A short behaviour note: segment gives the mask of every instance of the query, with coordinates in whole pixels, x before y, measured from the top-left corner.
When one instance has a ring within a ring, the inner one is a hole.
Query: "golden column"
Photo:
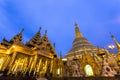
[[[34,58],[34,60],[31,65],[29,73],[31,73],[32,70],[36,68],[35,67],[37,59],[37,55],[35,55]]]
[[[50,68],[50,73],[53,73],[53,59],[51,59],[50,65],[51,63]]]
[[[15,51],[12,56],[11,59],[10,63],[9,64],[9,68],[8,75],[11,73],[13,64],[15,60],[17,53],[16,51]]]
[[[10,60],[10,56],[8,55],[7,55],[2,66],[1,70],[4,71],[6,68]]]

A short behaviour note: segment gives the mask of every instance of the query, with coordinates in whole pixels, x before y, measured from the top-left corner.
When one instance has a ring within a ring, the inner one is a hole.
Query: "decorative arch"
[[[86,64],[84,68],[85,70],[86,76],[94,76],[94,73],[92,68],[91,65],[87,64],[87,66]]]

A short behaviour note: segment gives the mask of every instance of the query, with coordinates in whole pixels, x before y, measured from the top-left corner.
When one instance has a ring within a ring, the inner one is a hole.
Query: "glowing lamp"
[[[108,45],[108,48],[112,50],[116,48],[115,47],[114,45]]]
[[[67,58],[63,58],[62,61],[67,61]]]
[[[15,48],[17,46],[14,45],[11,47]]]

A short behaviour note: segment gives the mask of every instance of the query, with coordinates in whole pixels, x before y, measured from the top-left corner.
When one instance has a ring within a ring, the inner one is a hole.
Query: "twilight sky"
[[[111,32],[116,38],[120,43],[120,0],[0,0],[0,42],[4,37],[8,40],[9,40],[16,34],[21,31],[22,28],[24,28],[23,39],[24,37],[24,43],[28,41],[38,30],[41,25],[42,29],[42,35],[43,35],[45,30],[48,30],[48,37],[53,45],[54,41],[56,44],[56,50],[58,54],[62,51],[63,56],[69,51],[72,46],[72,43],[74,39],[75,34],[74,33],[74,23],[77,22],[79,26],[80,30],[87,39],[93,44],[100,47],[107,47],[107,45],[112,44],[113,44],[113,42],[109,34]]]

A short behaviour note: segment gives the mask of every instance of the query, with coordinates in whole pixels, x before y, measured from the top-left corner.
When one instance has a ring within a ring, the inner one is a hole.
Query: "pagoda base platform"
[[[22,76],[20,77],[6,76],[2,76],[1,75],[0,80],[120,80],[120,76],[112,77],[63,77],[59,78],[61,77],[57,78],[52,78],[54,77],[48,78],[42,78],[28,77],[29,76],[23,77]]]
[[[10,76],[2,76],[1,75],[0,80],[38,80],[34,77],[30,77],[26,76],[27,77],[18,76],[20,77],[16,76],[18,77]]]
[[[120,80],[120,77],[116,76],[118,77],[68,77],[56,78],[48,78],[48,80]]]

